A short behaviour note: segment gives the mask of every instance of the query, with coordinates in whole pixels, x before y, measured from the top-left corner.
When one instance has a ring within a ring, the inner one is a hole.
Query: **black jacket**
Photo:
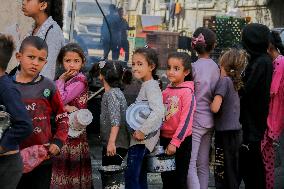
[[[270,93],[270,86],[272,78],[273,67],[272,66],[272,61],[266,52],[268,45],[268,39],[269,29],[265,26],[258,24],[254,24],[252,25],[248,25],[243,31],[243,37],[242,41],[244,47],[250,55],[249,62],[243,74],[243,81],[244,85],[240,92],[240,106],[241,110],[240,115],[240,121],[242,125],[243,131],[243,137],[244,143],[259,142],[263,137],[265,131],[267,127],[267,118],[269,109]]]

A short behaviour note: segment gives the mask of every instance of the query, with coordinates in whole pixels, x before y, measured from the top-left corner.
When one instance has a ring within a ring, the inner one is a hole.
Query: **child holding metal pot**
[[[136,118],[136,110],[131,117],[131,113],[126,114],[127,121],[131,128],[135,130],[131,135],[130,146],[128,151],[127,168],[125,174],[125,189],[147,189],[147,172],[145,163],[145,157],[153,151],[159,139],[160,129],[164,115],[164,108],[162,100],[162,94],[158,83],[155,79],[157,78],[155,74],[158,64],[158,56],[155,50],[145,46],[144,48],[140,48],[134,51],[132,58],[132,73],[135,78],[142,81],[142,85],[135,102],[134,106],[130,106],[127,112],[131,112],[131,107],[139,107],[139,104],[147,103],[150,111],[141,111]],[[139,124],[133,124],[139,127],[135,129],[130,126],[135,122]]]
[[[101,61],[93,67],[92,72],[93,76],[98,76],[105,89],[105,92],[102,97],[101,107],[100,122],[101,130],[100,128],[101,139],[103,147],[102,156],[102,166],[115,165],[121,165],[127,153],[127,150],[129,146],[129,135],[126,126],[126,116],[127,102],[123,93],[121,89],[122,87],[122,79],[125,73],[125,71],[120,63],[117,61],[105,60],[107,61]]]
[[[175,155],[176,170],[172,171],[162,172],[161,175],[163,183],[163,189],[170,189],[174,188],[185,189],[187,188],[187,176],[191,153],[192,137],[192,129],[193,115],[195,111],[196,103],[194,95],[194,84],[192,76],[191,59],[187,53],[176,52],[169,55],[168,60],[167,73],[166,71],[167,76],[171,83],[168,86],[162,93],[163,97],[163,102],[166,108],[166,113],[165,120],[161,128],[160,144],[164,147],[166,155]]]

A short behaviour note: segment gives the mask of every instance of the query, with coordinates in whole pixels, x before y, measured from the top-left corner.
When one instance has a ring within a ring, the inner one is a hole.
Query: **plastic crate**
[[[239,43],[241,40],[241,36],[242,30],[246,24],[246,19],[244,18],[240,18],[224,16],[217,16],[216,19],[216,27],[217,43],[217,47],[222,48],[226,48],[234,46],[234,45]]]

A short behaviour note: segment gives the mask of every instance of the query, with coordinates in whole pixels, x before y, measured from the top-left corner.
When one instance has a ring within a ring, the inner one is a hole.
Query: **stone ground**
[[[98,171],[99,166],[100,168],[101,162],[101,152],[102,148],[100,146],[98,136],[90,133],[89,138],[90,148],[92,161],[93,177],[94,188],[97,189],[101,189],[102,187],[101,181],[100,174]],[[148,179],[149,189],[162,189],[162,184],[160,174],[148,174]],[[275,177],[276,177],[275,189],[284,189],[284,166],[283,163],[281,167],[276,169]],[[215,189],[214,182],[214,177],[212,171],[211,171],[208,189]],[[281,140],[281,155],[282,161],[284,164],[284,135]],[[240,189],[244,189],[244,188],[243,184],[240,188]],[[211,166],[211,170],[212,170],[213,169]]]

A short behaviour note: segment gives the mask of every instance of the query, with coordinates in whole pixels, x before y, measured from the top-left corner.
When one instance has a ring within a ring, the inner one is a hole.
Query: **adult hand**
[[[138,141],[143,141],[145,138],[145,134],[138,130],[134,132],[133,135],[134,139]]]
[[[108,142],[107,149],[107,156],[112,156],[116,155],[116,147],[114,142]]]
[[[166,149],[165,152],[167,155],[172,155],[176,153],[176,146],[175,146],[171,144],[169,144]]]

